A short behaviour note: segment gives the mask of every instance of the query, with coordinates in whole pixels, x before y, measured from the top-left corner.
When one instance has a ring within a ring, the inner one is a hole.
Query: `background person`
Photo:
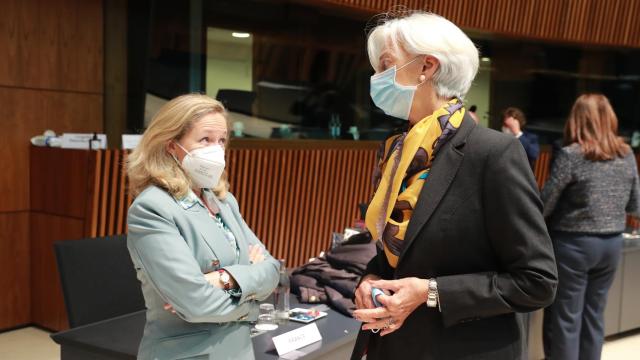
[[[518,138],[525,150],[529,162],[533,170],[539,154],[539,144],[537,135],[523,130],[526,124],[526,117],[523,111],[515,107],[509,107],[503,111],[503,125],[502,130],[503,132],[514,136]]]
[[[639,202],[638,172],[635,157],[630,148],[617,134],[618,124],[617,118],[607,98],[599,94],[587,94],[579,97],[574,104],[564,129],[564,146],[557,154],[549,179],[544,186],[541,195],[555,250],[559,279],[556,301],[545,311],[544,328],[544,345],[547,358],[555,360],[600,359],[604,335],[604,321],[603,317],[608,291],[612,283],[620,259],[627,212],[638,216]]]

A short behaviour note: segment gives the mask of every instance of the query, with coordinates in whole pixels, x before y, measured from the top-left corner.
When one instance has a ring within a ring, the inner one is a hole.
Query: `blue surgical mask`
[[[396,83],[396,77],[397,71],[414,62],[418,57],[399,67],[398,69],[396,65],[378,74],[371,76],[370,89],[370,95],[375,105],[381,109],[385,114],[406,120],[408,119],[415,93],[419,85],[407,86]]]

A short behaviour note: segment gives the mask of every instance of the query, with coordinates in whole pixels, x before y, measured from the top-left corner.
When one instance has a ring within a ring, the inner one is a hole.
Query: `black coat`
[[[552,247],[542,214],[542,205],[533,175],[522,146],[516,138],[478,126],[467,115],[458,132],[441,150],[434,161],[431,173],[422,190],[405,237],[406,244],[395,271],[388,265],[384,252],[379,252],[368,265],[367,272],[389,279],[410,277],[437,278],[441,311],[422,305],[411,314],[400,329],[384,338],[365,330],[359,334],[353,358],[359,358],[363,350],[368,352],[368,360],[383,359],[437,359],[510,360],[526,358],[526,336],[520,312],[530,312],[552,303],[557,283],[557,271]]]

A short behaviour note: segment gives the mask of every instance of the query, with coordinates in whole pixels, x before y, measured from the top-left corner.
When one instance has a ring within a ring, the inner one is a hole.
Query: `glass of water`
[[[274,330],[278,328],[278,326],[275,321],[275,309],[273,304],[269,303],[264,303],[259,305],[259,313],[258,320],[255,327],[258,330],[265,331],[269,331]]]

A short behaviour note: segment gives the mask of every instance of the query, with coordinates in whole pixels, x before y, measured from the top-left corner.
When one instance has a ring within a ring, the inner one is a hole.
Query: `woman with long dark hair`
[[[626,213],[637,214],[639,207],[638,173],[635,158],[629,146],[617,135],[618,125],[617,118],[607,98],[599,94],[587,94],[579,97],[574,104],[565,127],[563,148],[557,155],[549,179],[543,188],[541,196],[544,203],[544,212],[554,245],[558,269],[559,281],[556,299],[545,313],[544,340],[547,359],[573,360],[600,359],[604,333],[603,315],[609,290],[619,262],[623,242],[621,234],[625,227]]]

